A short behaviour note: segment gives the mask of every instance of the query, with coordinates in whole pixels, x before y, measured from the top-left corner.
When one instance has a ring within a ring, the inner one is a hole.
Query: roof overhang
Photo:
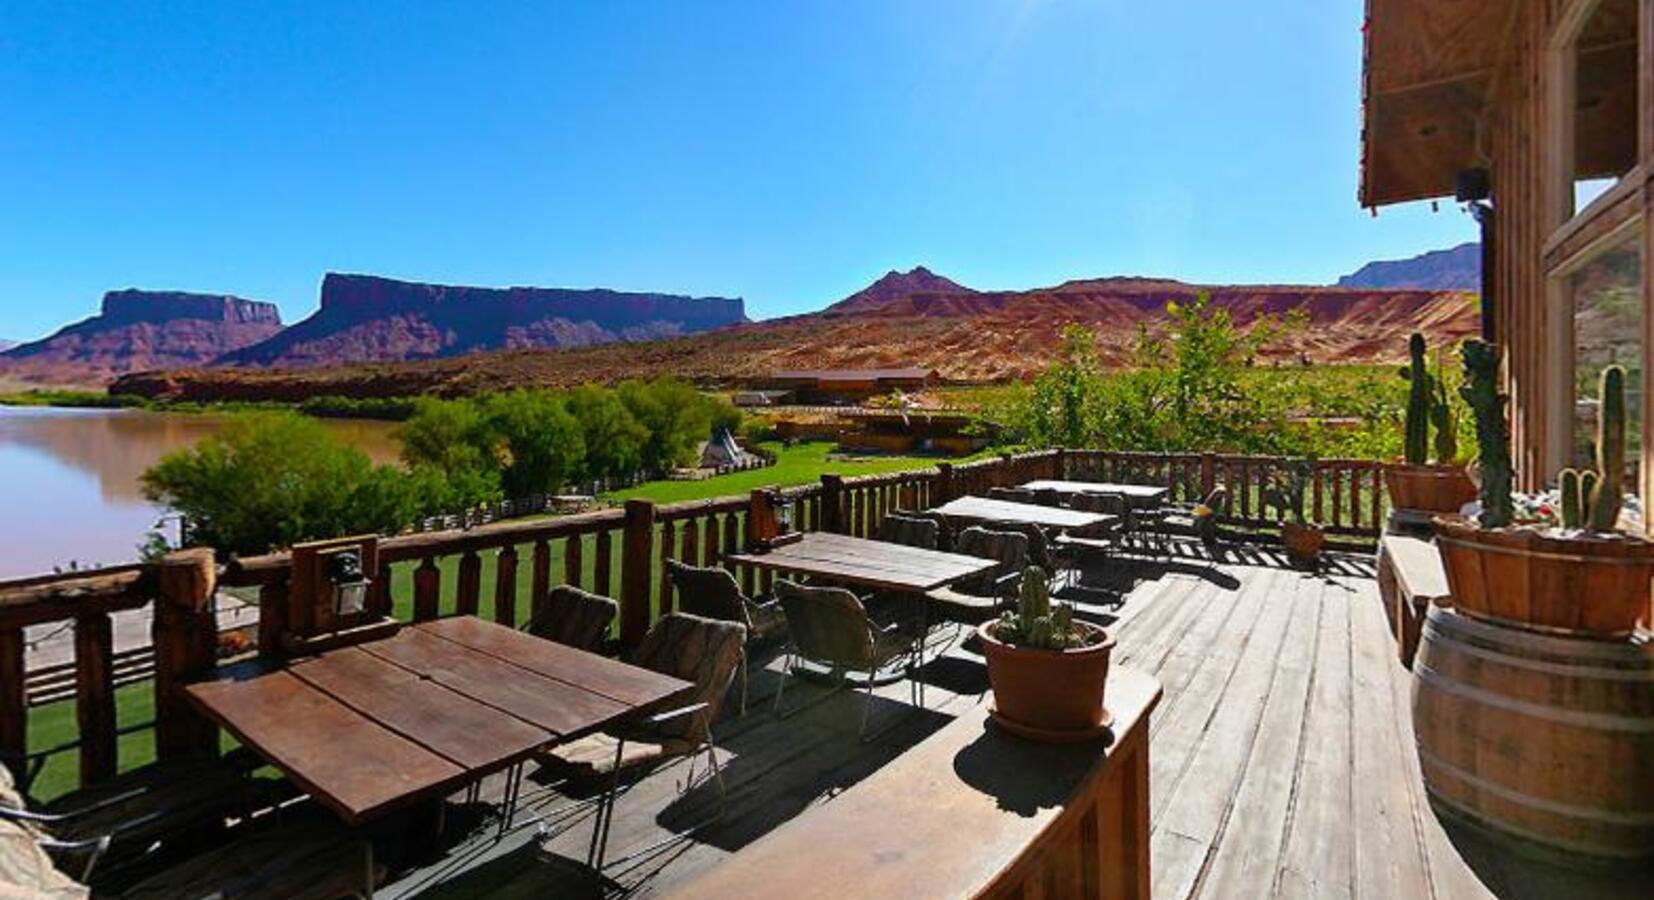
[[[1452,195],[1459,170],[1488,165],[1493,148],[1484,127],[1497,100],[1499,71],[1507,65],[1523,15],[1537,15],[1535,4],[1512,0],[1366,0],[1362,161],[1360,202],[1367,207]],[[1579,36],[1575,134],[1576,178],[1619,175],[1635,163],[1637,0],[1601,0]]]
[[[1484,146],[1478,146],[1478,131],[1518,0],[1368,0],[1365,30],[1363,128],[1360,203],[1369,207],[1453,194],[1458,171],[1486,163]]]

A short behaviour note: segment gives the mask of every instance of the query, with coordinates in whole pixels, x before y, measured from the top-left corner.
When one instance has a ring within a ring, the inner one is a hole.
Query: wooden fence
[[[655,618],[676,608],[665,561],[726,566],[725,553],[749,543],[749,522],[782,518],[795,529],[873,537],[886,514],[901,509],[923,510],[953,498],[1038,479],[1067,478],[1168,485],[1178,501],[1199,499],[1221,484],[1230,490],[1221,518],[1239,528],[1268,527],[1276,518],[1262,501],[1261,487],[1289,461],[1270,457],[1089,451],[1047,451],[875,476],[823,476],[818,484],[709,500],[660,505],[640,499],[612,508],[546,519],[501,521],[468,529],[404,534],[381,539],[369,608],[418,622],[448,615],[484,614],[509,627],[538,612],[551,586],[566,582],[619,600],[619,638],[628,645],[639,640]],[[20,773],[44,753],[79,749],[79,782],[92,785],[118,771],[115,686],[130,680],[127,660],[114,655],[110,614],[152,606],[152,664],[157,755],[163,760],[217,752],[218,733],[183,702],[177,686],[208,674],[218,662],[214,585],[256,590],[259,600],[258,653],[275,654],[285,612],[291,561],[287,552],[218,562],[207,549],[174,554],[160,563],[0,582],[0,758]],[[73,696],[79,736],[72,744],[29,752],[24,627],[54,622],[72,622],[75,650],[71,693],[67,679],[53,696]],[[1375,540],[1383,524],[1382,465],[1371,461],[1323,460],[1316,467],[1312,487],[1314,517],[1333,533]],[[768,590],[770,573],[732,567],[749,592]],[[520,611],[517,597],[526,585],[528,606]]]

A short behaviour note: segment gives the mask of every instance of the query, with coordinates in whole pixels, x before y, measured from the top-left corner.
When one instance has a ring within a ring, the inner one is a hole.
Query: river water
[[[156,527],[164,512],[143,499],[138,485],[142,472],[168,452],[187,447],[224,427],[228,417],[208,414],[160,413],[143,411],[0,407],[0,536],[0,579],[50,572],[55,566],[116,564],[133,560],[145,533]],[[322,420],[324,424],[367,452],[377,462],[394,462],[398,449],[389,423],[352,420]],[[169,538],[176,538],[177,521],[167,520],[162,528]]]

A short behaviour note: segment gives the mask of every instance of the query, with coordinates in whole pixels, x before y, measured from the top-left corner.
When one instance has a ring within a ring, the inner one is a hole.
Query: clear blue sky
[[[923,264],[976,288],[1020,288],[1106,274],[1156,274],[1209,282],[1326,282],[1370,259],[1405,256],[1473,238],[1471,222],[1449,203],[1387,209],[1376,221],[1357,206],[1361,0],[1000,2],[868,0],[667,2],[73,3],[8,0],[0,6],[0,337],[28,338],[91,312],[104,289],[132,286],[227,292],[277,301],[290,321],[313,310],[321,274],[330,269],[479,285],[597,286],[745,296],[755,318],[809,310],[843,296],[890,269]]]

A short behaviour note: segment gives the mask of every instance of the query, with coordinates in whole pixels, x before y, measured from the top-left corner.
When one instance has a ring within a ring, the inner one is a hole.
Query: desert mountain
[[[1165,321],[1168,301],[1191,302],[1204,293],[1246,328],[1267,317],[1302,309],[1308,324],[1275,352],[1282,362],[1390,362],[1405,354],[1406,336],[1418,329],[1435,345],[1475,335],[1479,326],[1474,296],[1463,292],[1419,290],[1394,291],[1295,286],[1198,286],[1170,280],[1115,278],[1076,281],[1028,291],[976,292],[926,272],[919,283],[929,289],[945,281],[953,290],[865,290],[821,312],[735,326],[686,337],[640,343],[488,353],[463,358],[287,371],[213,369],[140,374],[121,379],[112,391],[194,400],[255,399],[296,400],[315,395],[392,396],[416,393],[468,394],[529,385],[562,386],[669,374],[709,384],[736,385],[760,383],[780,369],[929,367],[954,380],[986,382],[1029,378],[1052,360],[1063,325],[1079,322],[1095,329],[1104,360],[1123,364],[1139,324],[1155,327]]]
[[[224,295],[129,289],[105,293],[99,314],[65,327],[44,339],[18,345],[0,353],[0,374],[41,382],[66,383],[94,383],[130,371],[205,364],[228,352],[265,339],[282,330],[278,309],[271,303]]]
[[[1480,291],[1481,267],[1480,243],[1470,242],[1449,249],[1428,252],[1408,259],[1370,262],[1351,274],[1339,279],[1337,286],[1353,288],[1390,288]]]
[[[932,294],[970,294],[976,292],[947,278],[935,274],[922,265],[905,272],[892,270],[863,289],[828,307],[824,312],[842,314],[865,312],[877,308],[890,301],[917,295]]]
[[[678,336],[746,322],[742,299],[612,291],[518,287],[500,289],[416,283],[373,276],[329,273],[324,277],[318,312],[265,341],[225,355],[217,362],[224,365],[298,367],[437,358],[503,349],[579,347],[618,341],[639,341]]]

